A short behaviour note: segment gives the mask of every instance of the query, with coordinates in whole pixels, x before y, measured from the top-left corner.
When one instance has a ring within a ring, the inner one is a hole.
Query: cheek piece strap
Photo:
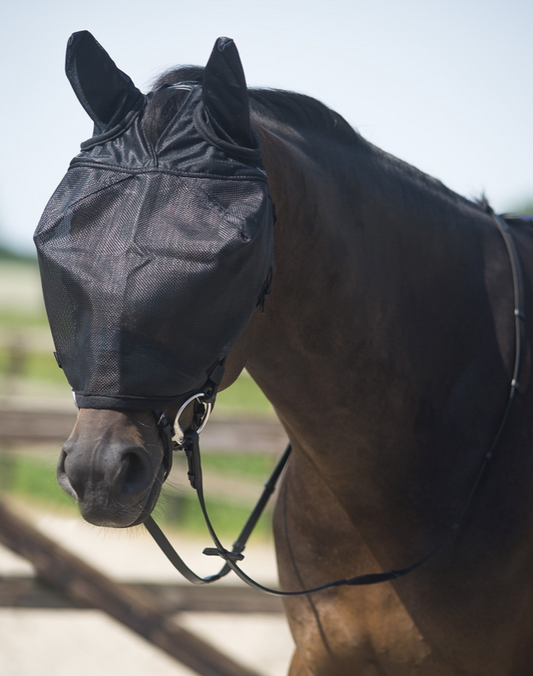
[[[216,364],[210,373],[207,381],[201,391],[188,397],[181,405],[174,419],[174,424],[170,422],[165,412],[160,409],[153,410],[157,421],[157,425],[164,449],[163,464],[165,470],[163,481],[167,479],[171,471],[173,460],[173,453],[184,449],[185,433],[180,424],[180,418],[189,405],[194,402],[193,417],[190,428],[200,434],[209,418],[215,402],[219,387],[223,377],[225,368],[225,358]],[[177,426],[179,435],[175,440]],[[191,468],[189,468],[189,478],[191,475]]]
[[[164,471],[163,482],[168,478],[172,467],[174,449],[176,451],[174,437],[175,433],[174,426],[169,421],[164,412],[160,410],[153,410],[157,420],[157,425],[162,442],[164,451],[163,460]]]

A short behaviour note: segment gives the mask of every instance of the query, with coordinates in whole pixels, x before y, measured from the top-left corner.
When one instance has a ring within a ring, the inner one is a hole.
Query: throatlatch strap
[[[264,509],[291,452],[290,443],[276,467],[272,476],[265,486],[263,494],[231,551],[224,548],[213,527],[208,514],[204,497],[200,450],[198,433],[191,429],[186,432],[183,446],[189,462],[189,478],[192,486],[197,492],[199,503],[207,526],[216,547],[204,549],[204,554],[211,556],[219,556],[226,562],[218,574],[202,578],[191,571],[179,556],[150,516],[145,523],[146,527],[169,560],[184,577],[194,584],[204,584],[216,581],[231,571],[249,586],[269,594],[286,597],[305,595],[336,587],[370,585],[398,579],[419,568],[441,550],[459,528],[478,488],[506,424],[518,389],[523,347],[525,313],[523,306],[523,287],[520,263],[508,224],[489,209],[488,213],[492,216],[504,241],[510,261],[514,293],[514,303],[515,349],[513,373],[509,395],[499,426],[487,452],[484,456],[474,482],[458,517],[438,544],[424,556],[408,567],[390,571],[358,575],[351,578],[335,580],[313,588],[290,591],[275,590],[258,583],[241,570],[237,563],[243,559],[242,551],[253,529]]]

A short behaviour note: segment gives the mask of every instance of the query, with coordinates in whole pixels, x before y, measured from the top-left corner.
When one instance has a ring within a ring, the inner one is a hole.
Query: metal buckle
[[[196,400],[203,405],[204,410],[199,419],[195,419],[198,424],[199,422],[196,432],[199,435],[204,428],[210,416],[212,408],[212,404],[204,400],[206,396],[204,392],[199,392],[186,400],[179,409],[175,419],[175,427],[178,434],[177,442],[179,446],[183,445],[185,436],[185,432],[181,426],[179,420],[184,411],[190,403]]]

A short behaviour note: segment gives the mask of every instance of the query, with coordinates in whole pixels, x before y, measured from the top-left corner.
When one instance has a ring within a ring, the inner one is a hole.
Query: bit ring
[[[198,400],[204,407],[202,418],[200,419],[200,423],[196,431],[198,436],[204,428],[210,416],[212,408],[212,404],[202,400],[206,395],[202,391],[193,395],[186,400],[179,409],[175,419],[175,427],[179,435],[178,444],[183,443],[185,433],[179,422],[180,418],[184,411],[191,402]]]

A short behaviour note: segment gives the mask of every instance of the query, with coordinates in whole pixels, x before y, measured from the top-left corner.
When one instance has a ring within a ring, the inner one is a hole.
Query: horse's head
[[[84,143],[46,209],[35,234],[45,299],[59,363],[71,384],[80,413],[75,429],[64,447],[59,464],[59,482],[78,501],[84,518],[96,524],[127,526],[144,521],[156,503],[168,466],[165,438],[157,424],[163,412],[171,422],[184,402],[196,393],[212,399],[221,382],[228,354],[266,292],[272,272],[272,235],[273,215],[258,138],[251,126],[247,90],[241,63],[232,40],[219,38],[205,69],[185,69],[187,76],[168,82],[168,76],[147,97],[141,93],[88,32],[73,34],[67,50],[67,74],[79,100],[95,123],[94,137]]]

